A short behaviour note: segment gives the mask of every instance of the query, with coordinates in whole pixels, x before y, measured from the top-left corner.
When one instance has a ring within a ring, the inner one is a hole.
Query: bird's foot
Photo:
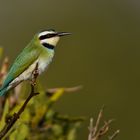
[[[36,80],[32,79],[30,82],[31,85],[34,86],[36,85]]]
[[[33,72],[32,71],[32,76],[31,85],[35,86],[36,84],[36,80],[39,74],[38,65],[38,63],[37,63],[35,68]]]

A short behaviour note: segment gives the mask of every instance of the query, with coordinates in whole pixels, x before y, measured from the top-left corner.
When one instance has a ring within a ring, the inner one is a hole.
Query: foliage
[[[37,82],[36,90],[40,93],[39,95],[31,99],[26,108],[17,122],[16,122],[12,128],[4,138],[4,139],[15,140],[39,140],[37,139],[42,140],[46,139],[51,140],[72,140],[76,139],[77,130],[84,119],[83,117],[71,117],[66,115],[62,115],[58,112],[56,112],[53,108],[54,103],[58,101],[61,96],[66,92],[70,92],[75,91],[79,88],[76,87],[72,88],[59,88],[44,90],[41,85],[40,82]],[[18,85],[13,91],[9,91],[12,92],[12,93],[0,98],[0,129],[1,131],[7,120],[8,122],[10,117],[13,113],[17,112],[22,105],[26,98],[27,94],[24,89],[25,85],[23,84]],[[8,65],[8,60],[6,57],[2,65],[0,76],[1,74],[1,79],[5,79],[4,78],[7,73]],[[0,56],[2,50],[0,48]]]
[[[62,115],[58,112],[53,109],[53,106],[65,92],[73,92],[78,90],[82,87],[80,86],[69,88],[56,88],[44,90],[41,85],[40,81],[35,81],[37,82],[36,86],[32,85],[31,87],[31,91],[29,94],[25,88],[27,89],[27,85],[21,84],[14,88],[11,92],[11,94],[8,94],[0,98],[0,140],[4,135],[4,139],[9,140],[65,140],[76,140],[77,132],[78,129],[84,119],[83,117],[71,117],[67,115]],[[112,119],[107,120],[109,121],[104,121],[104,125],[100,127],[99,126],[101,120],[103,115],[103,107],[99,113],[96,121],[94,126],[92,117],[90,120],[88,140],[99,140],[108,133]],[[0,72],[0,85],[2,85],[3,81],[6,77],[9,65],[9,61],[7,57],[3,61]],[[108,140],[113,140],[118,134],[121,130],[116,130],[112,135],[108,137]],[[2,48],[0,48],[0,59],[2,54]]]

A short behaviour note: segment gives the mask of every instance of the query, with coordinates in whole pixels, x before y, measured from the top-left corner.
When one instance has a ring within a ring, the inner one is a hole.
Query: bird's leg
[[[38,61],[36,65],[36,66],[32,73],[32,76],[31,85],[35,86],[36,84],[36,80],[39,74],[38,67]]]

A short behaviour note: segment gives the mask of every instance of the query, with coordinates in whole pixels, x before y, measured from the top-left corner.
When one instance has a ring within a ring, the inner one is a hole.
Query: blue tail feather
[[[1,88],[0,91],[0,96],[4,96],[2,95],[6,94],[7,90],[7,88]]]

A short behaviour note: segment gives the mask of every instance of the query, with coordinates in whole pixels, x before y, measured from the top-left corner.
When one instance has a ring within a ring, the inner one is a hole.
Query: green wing
[[[24,48],[20,55],[17,57],[12,66],[5,80],[2,88],[4,88],[12,81],[17,77],[31,65],[39,56],[41,52],[41,48],[38,47],[34,45],[28,44],[32,46],[26,46],[28,47]]]

